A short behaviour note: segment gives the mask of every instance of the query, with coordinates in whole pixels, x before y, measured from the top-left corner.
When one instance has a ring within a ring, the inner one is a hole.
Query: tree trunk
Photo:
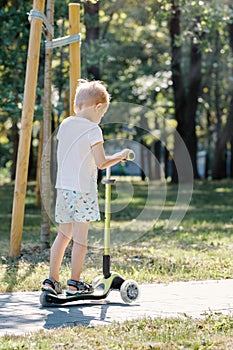
[[[41,181],[41,191],[43,198],[41,209],[41,250],[46,249],[50,247],[50,209],[51,187],[50,169],[51,155],[51,146],[50,142],[51,132],[51,87],[52,65],[52,48],[46,48],[45,55],[44,95],[44,112],[43,145],[43,151],[45,151],[43,161]],[[53,26],[54,18],[54,0],[48,0],[46,12],[49,21]],[[52,35],[48,32],[46,36],[47,41],[52,40]]]
[[[147,173],[147,177],[151,180],[153,179],[153,173],[151,161],[151,155],[150,148],[146,144],[143,139],[143,137],[142,137],[140,142],[141,146],[141,152],[140,156],[141,160],[141,177],[144,182]],[[140,122],[140,126],[143,132],[145,133],[146,130],[146,133],[149,129],[148,124],[148,119],[143,115],[141,115]]]
[[[198,178],[199,177],[197,169],[197,148],[196,125],[196,112],[198,105],[198,99],[200,90],[201,78],[201,54],[200,47],[194,43],[194,38],[192,38],[191,47],[190,63],[189,76],[189,85],[188,100],[186,114],[186,126],[187,124],[185,135],[185,142],[187,146],[191,159],[193,168],[194,178]]]
[[[36,177],[36,162],[37,164],[35,148],[33,146],[33,136],[32,134],[31,140],[30,153],[29,160],[28,175],[28,179],[34,181]]]
[[[18,131],[17,122],[13,120],[12,129],[11,136],[12,134],[13,148],[12,160],[11,175],[11,180],[13,180],[15,179],[16,171],[17,153],[19,140],[19,135]]]
[[[172,60],[172,74],[175,108],[175,118],[177,122],[176,134],[174,136],[174,145],[173,166],[172,181],[175,183],[193,181],[190,177],[192,171],[194,177],[197,178],[198,176],[196,160],[197,152],[197,142],[195,125],[196,113],[198,102],[199,90],[201,79],[201,53],[197,45],[192,38],[191,44],[190,61],[189,80],[188,93],[185,91],[184,80],[182,75],[181,62],[182,53],[180,40],[181,34],[180,23],[181,11],[175,0],[172,0],[172,16],[170,22],[171,50]],[[193,35],[195,35],[195,27],[193,30]],[[188,165],[191,161],[191,165]]]
[[[224,128],[220,129],[220,125],[218,125],[218,131],[217,129],[218,134],[217,141],[214,154],[214,158],[213,171],[212,177],[214,180],[221,179],[225,177],[226,177],[226,146],[227,142],[232,142],[233,138],[232,129],[233,131],[233,92],[232,90],[231,97],[231,102],[229,108],[227,120],[226,124]],[[230,45],[233,55],[233,24],[229,24],[229,31]]]
[[[146,177],[145,168],[145,160],[144,147],[145,149],[144,145],[145,146],[142,140],[141,139],[140,155],[140,162],[141,168],[140,166],[141,180],[144,181],[145,181]]]
[[[233,178],[233,139],[231,142],[230,152],[231,151],[230,166],[230,177]]]
[[[37,159],[36,178],[36,185],[35,192],[36,196],[35,203],[36,206],[39,206],[41,202],[40,191],[40,184],[41,166],[42,151],[43,143],[43,122],[41,119],[40,124],[39,137],[38,154]]]
[[[164,149],[164,169],[165,179],[169,179],[167,178],[171,175],[170,172],[169,161],[170,163],[169,156],[170,154],[167,148],[165,146]]]
[[[217,143],[215,149],[214,157],[213,172],[212,178],[215,180],[221,179],[226,177],[226,145],[228,141],[232,142],[233,138],[232,132],[233,128],[233,91],[227,120],[225,127],[221,130],[218,142]]]
[[[99,2],[93,3],[91,1],[87,1],[85,2],[84,3],[84,13],[85,11],[84,21],[86,29],[86,44],[90,46],[91,42],[99,39],[99,31],[100,33],[99,26]],[[93,78],[96,80],[100,80],[101,79],[100,75],[99,64],[95,65],[92,65],[87,67],[87,69],[88,77]]]
[[[161,178],[161,141],[156,141],[154,144],[154,155],[156,160],[155,165],[155,178],[156,180],[160,180]]]
[[[176,134],[174,136],[174,152],[172,166],[172,182],[177,183],[179,182],[181,177],[183,178],[183,174],[178,174],[178,168],[182,168],[182,153],[181,155],[182,148],[181,141],[185,139],[185,132],[186,128],[185,121],[185,108],[186,108],[184,84],[181,69],[181,58],[182,54],[181,49],[181,45],[176,42],[179,37],[181,33],[180,26],[180,20],[181,12],[179,8],[175,3],[175,0],[172,0],[172,16],[170,22],[171,49],[172,62],[171,63],[172,76],[174,96],[175,108],[175,118],[177,122],[177,126],[176,130],[180,137]]]

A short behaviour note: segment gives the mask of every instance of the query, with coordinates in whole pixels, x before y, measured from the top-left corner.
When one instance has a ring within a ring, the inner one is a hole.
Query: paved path
[[[106,300],[95,302],[78,302],[72,305],[45,308],[40,306],[39,299],[40,292],[12,293],[0,294],[0,335],[9,334],[21,335],[32,331],[77,325],[92,325],[109,324],[113,321],[121,321],[145,317],[181,317],[185,314],[194,317],[203,317],[206,312],[216,312],[226,314],[233,314],[233,279],[231,280],[192,282],[180,282],[165,284],[140,285],[141,295],[137,303],[129,305],[124,304],[121,299],[120,293],[116,291],[112,291],[109,295]]]

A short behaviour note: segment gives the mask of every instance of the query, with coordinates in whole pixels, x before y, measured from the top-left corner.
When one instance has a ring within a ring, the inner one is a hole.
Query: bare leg
[[[73,223],[65,223],[59,225],[58,234],[51,248],[50,257],[50,278],[52,278],[56,281],[59,281],[59,273],[64,254],[68,244],[70,242],[70,238],[67,237],[66,234],[70,235],[73,229]]]
[[[72,250],[71,263],[72,267],[71,272],[71,279],[78,281],[80,280],[81,273],[85,258],[87,249],[87,240],[89,225],[89,223],[74,223],[73,230],[73,234],[74,240]],[[74,287],[70,286],[70,289],[75,289]]]

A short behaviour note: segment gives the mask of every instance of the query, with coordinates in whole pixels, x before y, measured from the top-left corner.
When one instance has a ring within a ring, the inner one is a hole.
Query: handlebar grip
[[[132,150],[130,150],[127,156],[127,160],[129,161],[133,161],[134,160],[136,156],[134,151]]]

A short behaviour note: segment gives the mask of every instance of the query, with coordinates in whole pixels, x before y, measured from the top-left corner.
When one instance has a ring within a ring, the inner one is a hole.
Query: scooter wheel
[[[51,302],[50,304],[47,300],[47,294],[46,292],[42,292],[40,296],[40,301],[41,305],[45,307],[50,306],[51,306]]]
[[[120,292],[122,300],[126,303],[130,303],[134,302],[138,299],[139,295],[139,287],[137,283],[133,280],[125,280],[121,286],[120,291]]]

